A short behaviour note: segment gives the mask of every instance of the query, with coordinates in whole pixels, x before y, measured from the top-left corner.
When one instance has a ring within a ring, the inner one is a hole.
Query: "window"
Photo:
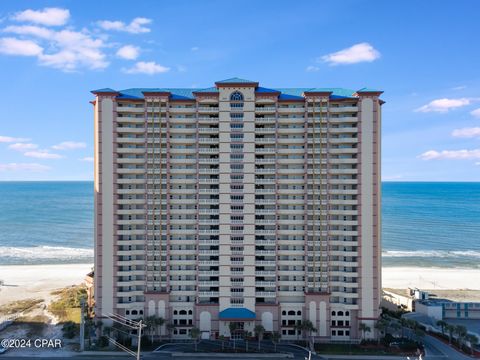
[[[242,93],[238,92],[240,91],[236,91],[231,94],[230,99],[232,101],[243,101],[243,97]]]

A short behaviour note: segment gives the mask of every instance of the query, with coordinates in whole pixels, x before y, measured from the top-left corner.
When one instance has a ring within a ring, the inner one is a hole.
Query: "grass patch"
[[[27,335],[29,338],[42,336],[43,332],[47,326],[50,320],[47,316],[43,315],[38,315],[34,316],[24,316],[20,317],[15,320],[15,324],[21,324],[23,328],[28,328]]]
[[[31,310],[37,307],[38,307],[39,304],[43,302],[43,300],[41,299],[27,299],[23,300],[20,300],[8,303],[8,304],[2,306],[0,310],[0,315],[10,315],[28,310]]]
[[[54,301],[49,305],[48,310],[54,315],[59,318],[59,322],[72,322],[78,324],[80,323],[81,310],[80,307],[80,300],[86,297],[86,287],[83,285],[77,285],[79,286],[74,286],[52,292],[51,294],[58,296],[58,299]]]

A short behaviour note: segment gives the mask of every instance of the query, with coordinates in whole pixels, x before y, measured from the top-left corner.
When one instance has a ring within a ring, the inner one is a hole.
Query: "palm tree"
[[[466,337],[466,339],[469,343],[470,348],[471,352],[471,355],[475,354],[474,353],[474,348],[479,342],[478,337],[475,335],[471,334],[467,334]]]
[[[390,325],[390,329],[392,329],[392,332],[397,335],[399,330],[402,328],[401,324],[397,321],[392,321]]]
[[[195,352],[197,352],[198,344],[198,340],[200,336],[201,332],[200,331],[197,327],[193,327],[190,331],[190,337],[194,340]]]
[[[448,324],[448,323],[443,320],[438,320],[436,323],[436,325],[441,327],[442,336],[443,335],[445,335],[445,329]]]
[[[455,327],[453,325],[447,324],[445,327],[446,330],[449,334],[449,343],[451,346],[452,342],[453,335],[455,331]]]
[[[460,350],[462,349],[464,340],[468,334],[467,329],[465,326],[460,325],[456,325],[454,329],[455,333],[457,334],[457,338]]]
[[[281,337],[280,333],[276,332],[273,332],[272,335],[272,340],[274,344],[274,350],[276,353],[277,349],[277,344]]]
[[[299,336],[303,331],[303,325],[301,321],[299,320],[294,326],[295,331],[296,329],[297,337],[297,341],[299,340]]]
[[[363,322],[359,324],[359,330],[361,331],[362,335],[362,339],[365,339],[365,336],[367,332],[371,332],[371,328]]]
[[[260,324],[258,325],[256,325],[254,329],[255,336],[257,337],[258,341],[258,350],[260,350],[261,344],[262,338],[263,340],[263,335],[265,331],[265,328]]]
[[[374,327],[377,331],[378,331],[383,335],[385,332],[388,326],[388,321],[382,318],[377,321]],[[380,342],[380,337],[378,337],[378,345]]]
[[[231,322],[229,323],[230,337],[233,341],[233,349],[235,349],[235,339],[234,334],[235,332],[238,328],[238,323],[235,322]]]
[[[151,338],[151,342],[153,343],[155,334],[158,333],[158,327],[164,325],[165,321],[162,317],[158,317],[154,315],[153,316],[149,316],[145,318],[144,322],[147,327],[149,334],[150,332]]]
[[[308,336],[310,344],[310,347],[314,347],[313,346],[312,332],[316,332],[317,330],[314,326],[312,322],[309,320],[305,320],[301,325],[302,330],[305,331],[305,332]]]
[[[103,322],[101,320],[97,320],[94,325],[96,330],[97,330],[97,336],[100,336],[102,334],[102,330]]]
[[[113,330],[113,327],[109,326],[105,326],[103,329],[103,335],[106,336],[110,337]]]
[[[154,316],[149,316],[144,319],[144,322],[147,328],[147,330],[150,334],[151,338],[151,342],[153,345],[153,340],[155,329],[155,321],[156,317]]]
[[[172,338],[172,334],[175,329],[176,329],[176,325],[175,325],[172,323],[167,323],[166,327],[169,335],[170,340]]]
[[[161,328],[165,323],[165,319],[161,317],[156,317],[155,320],[155,328],[158,335],[161,336]],[[160,331],[159,331],[158,327],[159,328],[160,326]]]
[[[401,334],[401,335],[402,340],[405,336],[404,335],[405,328],[408,327],[408,321],[407,319],[402,317],[401,319],[400,317]]]

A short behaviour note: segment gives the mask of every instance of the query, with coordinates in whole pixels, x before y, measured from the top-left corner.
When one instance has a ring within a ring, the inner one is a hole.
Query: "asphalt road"
[[[471,360],[472,358],[464,355],[451,348],[446,344],[433,337],[426,335],[423,339],[425,345],[426,355],[423,360]],[[192,344],[183,344],[174,344],[163,347],[160,352],[146,353],[142,353],[142,359],[147,360],[155,360],[172,359],[170,352],[174,351],[189,352],[193,350]],[[304,350],[298,347],[287,345],[278,345],[276,349],[280,352],[293,354],[295,359],[300,360],[304,360],[308,353]],[[102,360],[135,359],[129,356],[107,355],[78,355],[74,357],[80,360]],[[312,360],[326,359],[345,360],[359,359],[359,356],[340,356],[330,357],[326,355],[320,356],[312,356]],[[199,343],[199,348],[203,347],[212,348],[212,346],[221,346],[221,342],[204,340]],[[8,360],[31,359],[31,357],[21,357],[6,353],[0,356],[0,360]],[[49,356],[43,357],[39,357],[35,356],[35,359],[61,360],[72,359],[72,357],[54,357]],[[261,343],[262,348],[272,347],[273,351],[273,343],[265,341]],[[223,357],[215,357],[214,360],[232,360],[227,353]],[[181,360],[198,360],[199,358],[194,355],[190,357],[182,357]],[[245,343],[241,341],[237,341],[235,346],[245,348]],[[249,347],[253,348],[257,346],[257,342],[249,342]],[[284,357],[271,357],[267,359],[274,359],[284,360]],[[381,356],[375,357],[373,356],[368,358],[382,360]],[[252,357],[246,357],[242,359],[252,360]],[[406,357],[396,357],[400,360],[406,359]],[[225,347],[232,346],[226,342]],[[235,359],[241,360],[241,357],[235,357]],[[417,358],[409,358],[414,360]]]
[[[427,335],[422,339],[425,345],[426,351],[426,355],[425,359],[427,360],[431,359],[432,360],[467,360],[467,359],[471,360],[472,358],[464,355],[453,349],[448,345],[437,339],[431,336]]]

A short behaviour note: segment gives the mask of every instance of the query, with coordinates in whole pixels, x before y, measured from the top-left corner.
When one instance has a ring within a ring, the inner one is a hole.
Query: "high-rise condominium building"
[[[348,340],[360,338],[359,324],[364,323],[372,329],[366,336],[373,336],[373,325],[379,314],[380,292],[380,153],[381,91],[366,88],[356,91],[338,88],[264,88],[257,82],[235,78],[216,82],[214,87],[198,89],[159,88],[136,88],[118,91],[109,88],[94,91],[95,137],[95,282],[96,317],[114,313],[130,318],[158,316],[175,325],[173,336],[186,337],[193,326],[200,328],[203,338],[237,336],[261,323],[267,331],[279,332],[283,338],[297,338],[296,322],[310,320],[316,329],[313,335],[318,339]],[[235,334],[229,334],[231,322],[236,324]]]

